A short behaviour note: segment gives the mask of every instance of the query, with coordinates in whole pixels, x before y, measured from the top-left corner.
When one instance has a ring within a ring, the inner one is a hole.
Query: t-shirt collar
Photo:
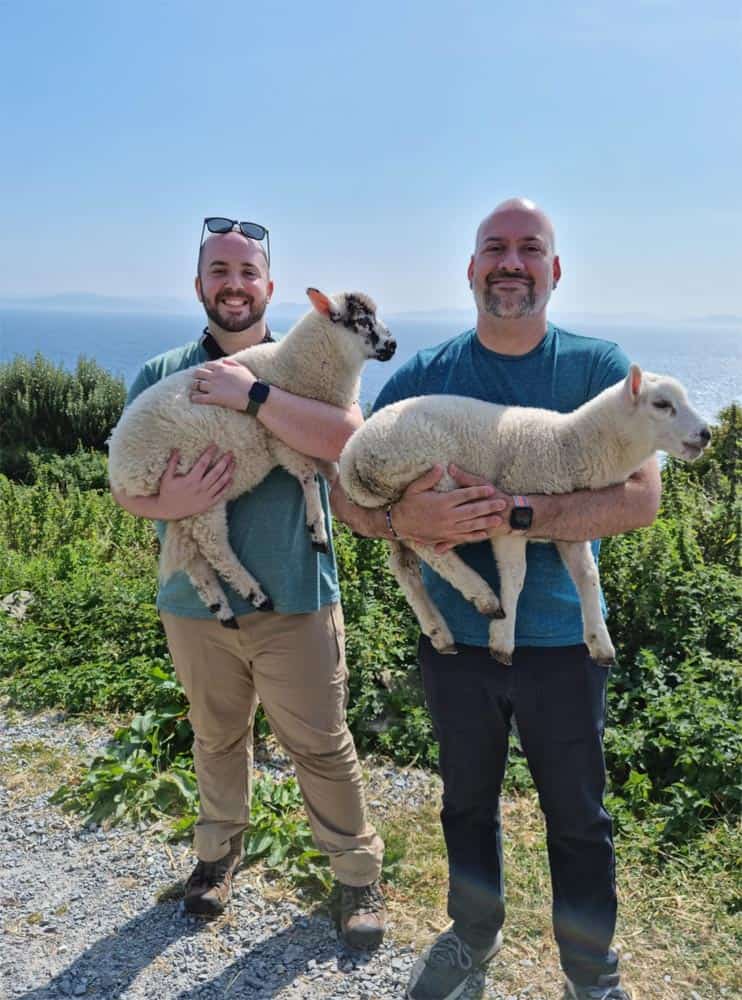
[[[207,354],[210,360],[217,360],[226,356],[225,352],[222,349],[207,327],[205,327],[200,341],[200,345]],[[266,326],[266,334],[260,343],[274,342],[270,329]]]

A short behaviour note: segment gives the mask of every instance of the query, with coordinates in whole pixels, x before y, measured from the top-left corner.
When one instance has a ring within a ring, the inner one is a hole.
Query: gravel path
[[[130,829],[90,830],[48,803],[49,793],[18,792],[0,783],[0,998],[34,1000],[81,996],[111,1000],[208,1000],[212,998],[298,1000],[388,1000],[401,997],[415,956],[409,948],[395,946],[393,926],[383,947],[370,956],[345,949],[328,917],[304,911],[290,901],[274,901],[253,868],[241,871],[233,903],[225,916],[209,923],[186,915],[180,901],[156,902],[158,894],[186,876],[194,862],[187,844],[164,845],[151,834]],[[102,748],[108,733],[62,719],[54,713],[32,716],[8,715],[0,710],[0,755],[18,752],[19,744],[40,743],[88,759]],[[423,773],[386,767],[373,769],[368,796],[377,815],[388,802],[404,802],[410,807],[431,793],[431,777]],[[518,1000],[495,990],[480,977],[473,977],[462,999]],[[278,758],[270,762],[270,769],[284,771],[285,761]]]

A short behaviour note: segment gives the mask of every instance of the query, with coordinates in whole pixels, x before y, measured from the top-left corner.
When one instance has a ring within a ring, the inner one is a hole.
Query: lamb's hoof
[[[604,656],[598,656],[592,657],[597,665],[608,668],[612,667],[616,665],[616,659],[615,655],[608,655]]]
[[[512,666],[512,654],[506,651],[489,648],[490,655],[493,659],[503,665],[508,666]]]
[[[263,603],[258,606],[256,606],[256,610],[260,612],[268,612],[274,610],[274,605],[272,600],[267,596],[266,599]]]
[[[220,624],[226,628],[235,630],[239,630],[239,626],[236,618],[233,616],[227,619],[220,619]]]
[[[323,542],[312,541],[311,546],[313,551],[325,554],[329,554],[329,543]]]

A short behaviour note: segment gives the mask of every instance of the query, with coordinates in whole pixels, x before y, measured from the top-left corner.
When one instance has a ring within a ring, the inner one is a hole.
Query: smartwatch
[[[271,385],[258,379],[255,380],[248,393],[248,402],[245,411],[248,415],[255,417],[260,407],[267,399],[270,391]]]
[[[523,531],[527,530],[531,527],[533,518],[533,508],[530,506],[526,497],[521,495],[515,495],[512,497],[514,506],[511,510],[509,518],[509,524],[512,530],[517,531]]]

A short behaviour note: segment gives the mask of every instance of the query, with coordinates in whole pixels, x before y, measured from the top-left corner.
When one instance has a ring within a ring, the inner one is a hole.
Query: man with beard
[[[515,652],[512,667],[500,666],[488,654],[488,621],[456,590],[423,564],[423,582],[454,634],[458,656],[442,656],[423,635],[418,650],[426,699],[440,746],[440,768],[444,786],[442,823],[449,861],[448,912],[454,923],[429,948],[413,969],[407,995],[412,1000],[452,1000],[462,994],[469,974],[484,966],[500,949],[505,915],[499,801],[513,720],[545,813],[553,896],[553,923],[570,999],[577,1000],[626,1000],[628,995],[619,983],[617,954],[610,948],[617,916],[611,819],[603,807],[605,772],[602,746],[607,671],[591,660],[583,643],[579,598],[554,545],[528,546],[526,580],[518,605]],[[437,347],[421,351],[394,374],[376,400],[375,409],[412,396],[441,393],[469,396],[496,403],[570,411],[626,376],[629,361],[615,344],[567,333],[546,320],[546,307],[562,273],[550,220],[532,202],[516,198],[502,203],[480,223],[467,274],[477,308],[477,327]],[[332,499],[336,514],[365,536],[413,538],[443,550],[471,542],[458,552],[498,592],[499,583],[488,537],[518,531],[537,538],[587,541],[652,523],[658,507],[661,481],[653,458],[625,483],[607,489],[554,496],[510,497],[483,480],[451,467],[458,489],[442,494],[433,489],[444,471],[438,466],[409,487],[399,502],[384,510],[370,511],[350,505],[336,484]]]
[[[231,895],[232,878],[241,860],[250,804],[253,722],[259,698],[274,733],[293,759],[315,842],[327,855],[340,887],[340,927],[350,946],[370,949],[382,941],[386,914],[379,884],[384,845],[367,818],[360,766],[345,717],[347,690],[343,623],[334,553],[315,553],[305,527],[303,495],[297,481],[281,469],[275,469],[257,488],[229,505],[230,545],[267,588],[276,610],[260,613],[222,581],[238,620],[238,630],[224,629],[203,604],[183,571],[161,584],[157,602],[176,672],[189,700],[200,803],[193,844],[199,861],[186,884],[185,907],[191,914],[221,914]],[[191,396],[193,403],[225,406],[251,414],[298,452],[332,461],[362,419],[357,403],[349,412],[257,381],[247,368],[227,356],[271,338],[264,314],[273,292],[263,226],[212,217],[204,222],[211,234],[201,243],[195,288],[209,321],[200,339],[148,361],[133,382],[127,403],[162,377],[195,365]],[[113,495],[131,513],[156,520],[161,539],[166,521],[195,515],[213,507],[229,484],[236,456],[220,455],[212,445],[185,475],[177,475],[178,452],[172,455],[156,496]],[[330,524],[326,483],[321,483],[325,516]]]

